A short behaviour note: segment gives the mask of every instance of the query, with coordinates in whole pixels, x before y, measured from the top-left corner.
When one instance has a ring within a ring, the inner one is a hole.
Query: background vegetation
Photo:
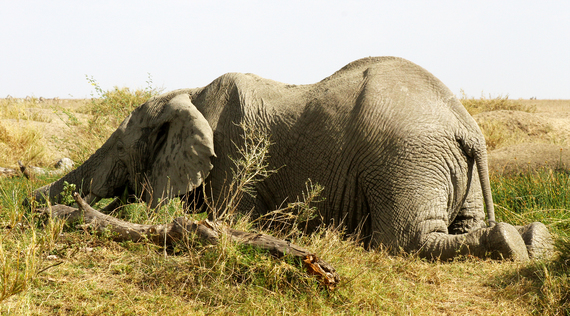
[[[345,235],[342,230],[324,227],[310,235],[286,232],[291,241],[312,250],[336,267],[343,280],[335,291],[327,290],[303,271],[299,262],[272,258],[266,254],[225,241],[216,246],[203,245],[192,239],[168,249],[145,243],[117,243],[106,237],[94,236],[80,226],[68,227],[21,207],[21,201],[34,189],[55,179],[0,178],[0,314],[60,314],[64,315],[137,314],[380,314],[400,315],[419,314],[539,314],[558,315],[570,313],[570,287],[569,272],[570,256],[569,229],[570,189],[567,171],[543,169],[505,176],[494,173],[491,178],[498,219],[515,224],[541,221],[548,225],[557,242],[558,253],[551,259],[526,263],[502,262],[466,257],[450,262],[431,262],[417,258],[414,254],[390,255],[384,249],[364,250],[356,238]],[[159,91],[152,88],[132,90],[123,87],[103,92],[91,77],[97,95],[65,114],[58,104],[47,105],[33,100],[25,103],[4,99],[0,119],[43,120],[48,118],[33,115],[29,109],[47,107],[67,117],[67,122],[80,132],[75,138],[62,140],[76,162],[82,162],[101,144],[132,109]],[[41,132],[0,125],[0,146],[11,153],[0,157],[0,167],[14,163],[8,159],[22,159],[42,165],[49,165]],[[175,200],[157,212],[148,211],[144,204],[134,204],[115,215],[138,223],[165,223],[181,215],[201,217],[205,214],[185,214]],[[485,111],[517,107],[516,102],[503,98],[466,99],[461,99],[470,111]],[[233,217],[233,224],[242,229],[257,230],[248,217]]]

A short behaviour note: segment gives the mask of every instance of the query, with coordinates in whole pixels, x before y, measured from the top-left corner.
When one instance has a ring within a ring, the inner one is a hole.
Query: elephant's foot
[[[526,245],[528,253],[530,258],[535,259],[539,259],[546,258],[552,254],[554,249],[553,244],[553,240],[547,228],[543,223],[538,222],[534,222],[525,226],[516,226],[516,228],[520,234]]]
[[[492,227],[482,228],[465,234],[457,235],[452,235],[439,232],[435,232],[428,234],[422,247],[421,255],[425,257],[438,258],[443,260],[450,259],[459,255],[472,255],[483,258],[488,257],[495,259],[509,259],[519,261],[523,261],[530,260],[525,243],[521,236],[515,227],[506,223],[498,223]]]
[[[501,222],[489,228],[485,228],[481,229],[485,232],[481,237],[481,240],[486,251],[485,255],[493,259],[511,259],[517,261],[525,261],[529,260],[529,255],[524,241],[516,228],[509,224]]]

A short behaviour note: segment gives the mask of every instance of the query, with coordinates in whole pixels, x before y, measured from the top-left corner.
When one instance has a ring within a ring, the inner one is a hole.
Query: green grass
[[[286,313],[297,314],[430,314],[439,313],[462,314],[468,313],[545,314],[564,314],[570,312],[568,268],[570,246],[565,212],[552,213],[553,209],[567,209],[566,173],[562,171],[543,171],[506,176],[493,175],[492,183],[498,218],[517,224],[538,220],[546,223],[556,237],[561,253],[553,259],[522,264],[518,263],[465,258],[449,263],[422,260],[413,255],[391,255],[381,249],[368,251],[339,231],[325,228],[311,235],[293,235],[291,241],[316,252],[336,267],[343,279],[341,285],[334,291],[326,290],[313,278],[305,274],[298,261],[273,258],[265,253],[224,241],[219,246],[207,246],[192,238],[167,249],[147,243],[118,243],[106,238],[92,235],[78,227],[45,226],[43,219],[19,206],[22,198],[33,189],[52,179],[39,179],[34,184],[18,178],[1,180],[0,214],[3,269],[12,273],[1,290],[14,294],[3,301],[0,313],[21,314],[75,314],[90,315],[124,313],[143,314],[249,314],[254,311],[270,314]],[[177,203],[166,205],[165,214],[147,213],[144,204],[131,206],[117,216],[133,221],[149,223],[164,223],[183,213]],[[47,260],[48,255],[57,256],[57,260]],[[25,229],[15,228],[23,222]]]
[[[491,184],[493,188],[493,197],[496,205],[497,219],[516,225],[522,225],[537,221],[544,223],[548,227],[556,242],[557,255],[551,260],[533,262],[519,270],[505,273],[496,276],[497,286],[505,292],[514,296],[522,295],[523,299],[527,300],[542,314],[561,315],[570,314],[570,179],[568,171],[564,170],[545,169],[531,170],[507,176],[496,174],[491,175]]]
[[[499,219],[516,225],[520,225],[536,221],[540,221],[547,225],[553,233],[565,237],[570,237],[570,201],[570,174],[565,170],[554,170],[545,168],[540,170],[528,170],[524,172],[508,176],[498,174],[490,175],[494,190],[493,195],[494,201],[498,206]]]

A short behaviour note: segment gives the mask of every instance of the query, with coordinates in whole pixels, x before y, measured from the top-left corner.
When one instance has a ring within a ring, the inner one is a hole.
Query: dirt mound
[[[548,119],[533,113],[518,111],[500,110],[498,111],[486,112],[475,115],[474,118],[480,126],[483,125],[481,128],[490,122],[496,122],[502,125],[506,131],[512,134],[518,134],[534,141],[541,142],[541,141],[550,142],[553,136],[553,129]]]
[[[14,142],[27,142],[34,143],[38,154],[30,153],[20,153],[22,156],[13,157],[3,163],[2,167],[17,168],[17,160],[22,160],[25,164],[30,163],[41,166],[47,166],[46,162],[50,162],[66,157],[70,156],[69,148],[71,147],[70,141],[78,132],[80,125],[86,124],[89,117],[88,115],[76,112],[85,104],[86,100],[58,100],[57,104],[53,102],[43,102],[34,104],[30,103],[24,104],[20,107],[16,104],[9,104],[12,108],[17,109],[10,114],[0,120],[0,127],[3,128]],[[0,149],[5,149],[1,145]]]
[[[554,169],[562,168],[566,169],[570,168],[570,148],[554,144],[532,143],[523,143],[497,149],[489,153],[488,158],[490,169],[495,172],[507,173],[520,172],[531,170],[536,170],[543,167]]]
[[[474,116],[486,138],[488,147],[490,170],[502,172],[515,172],[544,167],[553,168],[570,168],[570,100],[533,100],[536,104],[536,112],[532,113],[517,111],[500,110],[481,113]]]

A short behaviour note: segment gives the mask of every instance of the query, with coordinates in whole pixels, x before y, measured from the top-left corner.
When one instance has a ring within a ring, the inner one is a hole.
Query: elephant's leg
[[[458,255],[473,255],[479,257],[489,257],[495,259],[509,259],[525,261],[529,259],[527,248],[521,236],[515,227],[506,223],[499,223],[492,227],[478,229],[465,234],[455,235],[451,235],[440,232],[432,232],[426,235],[423,242],[420,253],[424,257],[446,260],[454,257]]]
[[[448,234],[449,217],[447,212],[448,204],[448,194],[443,190],[434,190],[425,191],[416,198],[410,198],[406,201],[399,200],[394,209],[386,209],[381,214],[392,214],[393,218],[376,216],[372,218],[373,238],[373,245],[383,243],[397,249],[402,246],[408,252],[418,252],[421,257],[445,260],[461,255],[473,255],[479,257],[488,257],[498,259],[529,260],[527,248],[521,236],[515,227],[506,223],[500,223],[491,227],[484,227],[472,230],[463,234]],[[472,223],[483,226],[482,215],[477,215],[476,208],[465,207],[464,213],[475,212],[470,218]],[[396,236],[396,240],[391,240],[390,236]],[[393,223],[391,226],[383,223]]]
[[[468,193],[467,197],[461,204],[459,214],[459,221],[452,225],[455,229],[460,228],[466,233],[450,234],[448,229],[449,221],[448,215],[449,197],[445,190],[439,190],[430,190],[431,194],[424,195],[424,199],[419,199],[423,203],[416,202],[409,205],[412,209],[411,213],[416,214],[417,222],[410,222],[412,228],[411,235],[418,236],[410,241],[417,243],[409,245],[411,249],[418,249],[421,257],[446,260],[461,255],[473,255],[479,257],[488,257],[497,259],[529,260],[527,248],[521,236],[515,227],[506,223],[500,223],[491,227],[485,227],[482,203],[477,195],[477,189],[472,193]]]
[[[450,234],[464,234],[487,226],[485,222],[485,215],[480,183],[478,177],[474,176],[471,181],[470,188],[464,203],[452,224],[448,228]],[[532,258],[543,258],[549,255],[553,250],[553,241],[549,232],[545,225],[539,222],[535,222],[524,226],[514,226],[520,234],[526,245],[529,257]]]
[[[202,207],[205,203],[204,194],[204,189],[202,185],[197,188],[181,196],[182,205],[185,212],[188,213],[194,214],[198,213],[202,211]]]
[[[532,258],[538,259],[547,257],[552,254],[553,250],[553,241],[551,236],[546,226],[542,223],[538,222],[534,222],[525,226],[515,226],[525,243],[528,251],[529,257]]]
[[[425,257],[446,260],[459,255],[472,255],[483,258],[488,257],[495,259],[529,260],[526,246],[521,236],[515,227],[503,222],[488,228],[484,221],[485,217],[479,182],[474,176],[466,197],[454,221],[449,227],[445,227],[446,223],[442,218],[434,222],[434,217],[420,218],[419,226],[420,238],[420,254]],[[433,206],[439,209],[446,210],[446,204],[441,203]],[[434,209],[431,214],[446,214],[445,211]],[[444,200],[444,196],[440,196],[439,200]]]
[[[469,190],[465,199],[458,213],[448,229],[450,234],[464,234],[487,226],[485,222],[485,217],[484,202],[482,197],[481,188],[478,177],[474,176],[471,180],[471,184],[469,186]],[[472,173],[476,175],[476,170]]]

